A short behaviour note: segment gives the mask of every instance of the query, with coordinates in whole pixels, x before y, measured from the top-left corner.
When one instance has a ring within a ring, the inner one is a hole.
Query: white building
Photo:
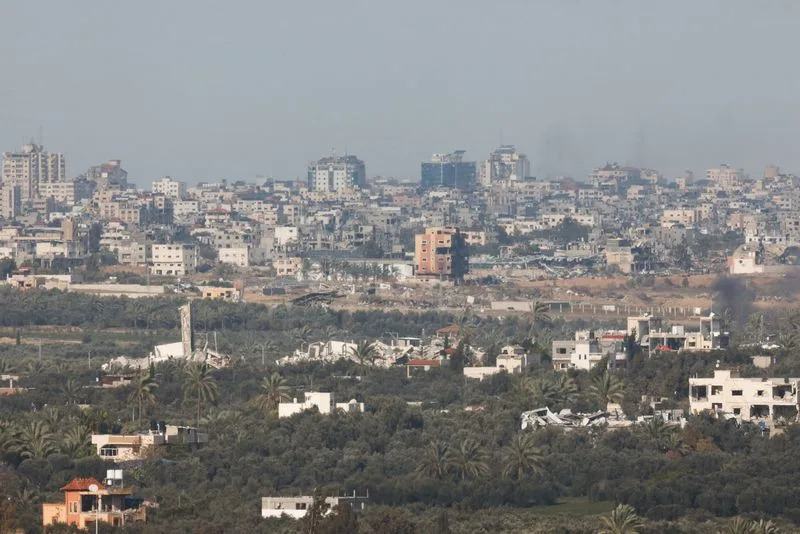
[[[250,265],[250,246],[241,246],[243,247],[219,248],[218,251],[218,261],[221,263],[225,263],[239,267],[246,267]]]
[[[71,205],[75,203],[76,197],[76,187],[74,181],[65,181],[61,182],[44,182],[39,184],[39,196],[43,198],[52,198],[57,202]]]
[[[309,164],[308,171],[308,191],[325,192],[343,192],[347,190],[362,187],[366,184],[365,162],[352,155],[340,157],[333,156],[324,158]]]
[[[776,421],[795,422],[798,415],[798,389],[800,378],[742,378],[737,371],[716,369],[713,378],[689,378],[690,400],[691,413],[699,413],[704,411],[721,412],[740,416],[744,421],[762,422],[772,427]]]
[[[522,180],[530,175],[530,162],[526,155],[518,153],[513,145],[503,145],[490,154],[489,158],[482,163],[479,170],[479,183],[486,188],[494,182],[501,181],[515,181]]]
[[[298,402],[296,398],[291,402],[281,402],[278,406],[278,412],[279,418],[288,417],[316,407],[321,414],[327,415],[332,413],[337,410],[347,413],[364,413],[364,403],[358,403],[354,398],[346,403],[335,403],[335,398],[333,393],[321,392],[306,392],[304,401]]]
[[[7,152],[3,153],[2,176],[2,185],[16,185],[20,187],[22,201],[24,202],[35,197],[38,193],[40,184],[51,182],[61,182],[66,181],[65,159],[63,153],[51,153],[45,152],[42,146],[34,143],[30,143],[23,146],[20,152]]]
[[[197,246],[188,244],[154,244],[152,247],[151,260],[152,264],[150,267],[151,274],[161,275],[184,276],[195,272],[197,264]]]
[[[314,501],[314,496],[298,496],[296,497],[262,497],[261,514],[263,518],[278,518],[285,516],[295,519],[300,519],[306,516]],[[342,503],[347,503],[354,510],[363,510],[367,498],[354,496],[344,497],[326,497],[325,502],[328,507],[327,513],[331,513],[335,507]]]
[[[501,349],[500,353],[497,357],[495,366],[486,366],[464,367],[463,371],[464,377],[482,380],[486,377],[502,372],[506,372],[510,374],[521,374],[529,364],[529,357],[525,352],[523,348],[519,346],[506,346]]]
[[[186,186],[185,182],[173,180],[168,176],[152,183],[152,192],[158,194],[162,194],[165,196],[174,200],[182,200],[186,195]]]
[[[608,358],[608,368],[623,367],[627,364],[627,357],[624,351],[623,342],[625,337],[624,333],[614,331],[601,333],[598,337],[593,331],[576,331],[574,340],[554,340],[552,344],[552,358],[553,366],[556,371],[566,371],[570,369],[589,370],[606,358]]]
[[[290,243],[297,242],[299,239],[299,229],[295,226],[275,226],[274,232],[275,244],[279,246],[285,246]]]

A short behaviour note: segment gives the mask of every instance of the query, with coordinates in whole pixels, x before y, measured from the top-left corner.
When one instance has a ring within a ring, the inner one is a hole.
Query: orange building
[[[415,235],[415,246],[414,273],[418,276],[434,276],[452,278],[462,278],[466,271],[466,245],[464,236],[456,227],[430,227],[425,229],[424,233]]]
[[[81,530],[94,526],[95,521],[105,522],[113,526],[121,526],[128,523],[146,520],[146,509],[130,498],[134,492],[130,489],[107,486],[93,478],[75,478],[66,485],[60,489],[64,494],[64,503],[43,503],[42,508],[43,525],[48,526],[57,523],[62,523],[74,525]]]

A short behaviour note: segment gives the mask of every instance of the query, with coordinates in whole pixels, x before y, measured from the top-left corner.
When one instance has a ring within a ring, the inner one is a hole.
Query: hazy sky
[[[566,173],[579,177],[608,160],[656,167],[673,177],[688,168],[699,171],[724,161],[758,174],[767,162],[800,174],[800,70],[798,66],[800,1],[691,0],[662,2],[635,0],[403,0],[235,1],[171,0],[122,2],[103,0],[6,1],[0,11],[0,150],[13,150],[42,129],[46,149],[66,152],[69,176],[105,160],[118,158],[140,186],[166,174],[191,183],[222,178],[251,180],[259,175],[289,178],[304,176],[308,161],[329,153],[332,147],[364,158],[368,173],[418,179],[420,163],[433,153],[465,148],[468,158],[481,160],[500,142],[516,145],[533,159],[535,175]]]

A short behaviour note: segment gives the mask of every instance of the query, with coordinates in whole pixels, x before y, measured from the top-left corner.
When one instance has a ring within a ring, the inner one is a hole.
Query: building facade
[[[457,227],[432,227],[425,229],[424,233],[415,235],[414,274],[418,276],[433,276],[460,279],[467,272],[468,263],[465,239]]]
[[[364,162],[353,155],[339,156],[332,156],[320,159],[309,164],[308,171],[308,190],[316,192],[342,192],[352,189],[364,187],[366,183],[366,174]]]
[[[502,145],[490,154],[489,158],[482,163],[479,174],[479,182],[481,186],[486,187],[490,186],[493,182],[510,180],[511,181],[523,180],[530,175],[530,162],[526,155],[518,153],[513,145]]]
[[[152,264],[150,267],[151,274],[160,275],[183,276],[194,273],[197,266],[197,246],[189,244],[152,244],[151,260]]]
[[[34,143],[30,143],[23,146],[19,152],[7,152],[3,153],[2,176],[2,185],[20,186],[21,198],[24,203],[38,194],[40,184],[52,182],[61,182],[66,181],[65,159],[63,153],[51,153],[45,152],[43,147]]]
[[[153,181],[152,186],[152,192],[155,194],[161,194],[168,198],[175,200],[182,200],[186,195],[186,186],[185,182],[174,180],[167,176],[159,180]]]
[[[422,162],[421,167],[421,185],[422,189],[444,188],[471,191],[475,188],[477,179],[476,162],[462,161],[465,151],[459,150],[449,154],[434,154],[429,162]]]

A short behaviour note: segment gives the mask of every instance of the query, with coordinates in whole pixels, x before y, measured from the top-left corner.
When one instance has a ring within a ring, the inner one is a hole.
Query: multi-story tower
[[[494,182],[508,180],[514,181],[524,179],[530,175],[530,162],[525,154],[518,153],[513,145],[502,145],[488,156],[490,157],[482,163],[479,175],[479,181],[481,186],[488,187]]]
[[[437,276],[443,278],[450,278],[461,281],[468,270],[468,252],[465,238],[458,228],[450,227],[428,227],[423,234],[416,234],[415,239],[414,273],[418,276]]]
[[[186,186],[185,182],[173,180],[168,176],[152,183],[152,192],[155,194],[161,194],[168,198],[175,200],[182,200],[186,195]]]
[[[25,202],[37,196],[40,184],[66,181],[65,160],[63,153],[51,153],[45,152],[42,146],[32,142],[23,146],[19,152],[7,152],[3,153],[2,180],[3,185],[12,185],[20,187],[21,201]]]
[[[333,155],[310,163],[308,169],[308,190],[319,192],[341,192],[351,189],[362,187],[366,185],[366,175],[364,162],[353,155],[348,155],[337,157]]]
[[[123,189],[127,187],[127,181],[128,173],[121,166],[121,160],[110,160],[106,163],[92,166],[86,171],[86,179],[95,182],[98,189],[103,189],[109,187],[119,187]]]
[[[433,154],[430,162],[422,162],[421,167],[421,186],[424,190],[440,187],[470,191],[474,189],[476,184],[476,162],[464,162],[463,157],[465,151],[458,150],[449,154]]]

